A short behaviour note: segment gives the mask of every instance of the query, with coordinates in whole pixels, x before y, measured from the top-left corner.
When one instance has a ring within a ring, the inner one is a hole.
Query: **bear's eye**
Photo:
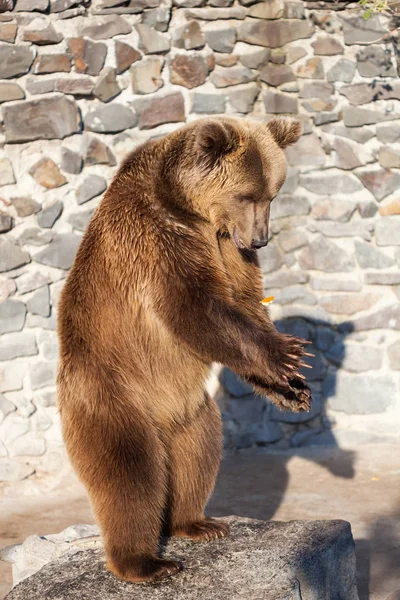
[[[257,201],[254,195],[250,194],[241,194],[243,195],[238,195],[237,198],[239,201],[247,203],[254,203]]]

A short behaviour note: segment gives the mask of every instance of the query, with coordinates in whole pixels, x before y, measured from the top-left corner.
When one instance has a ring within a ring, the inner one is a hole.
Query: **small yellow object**
[[[371,477],[371,480],[374,481],[379,481],[379,477]]]
[[[265,305],[269,304],[274,301],[274,296],[270,296],[265,298],[260,301],[261,304]]]

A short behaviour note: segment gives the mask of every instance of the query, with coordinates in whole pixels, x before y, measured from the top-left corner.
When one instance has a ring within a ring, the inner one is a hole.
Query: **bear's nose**
[[[268,242],[268,238],[267,240],[253,240],[251,244],[251,247],[254,248],[261,248],[267,246]]]

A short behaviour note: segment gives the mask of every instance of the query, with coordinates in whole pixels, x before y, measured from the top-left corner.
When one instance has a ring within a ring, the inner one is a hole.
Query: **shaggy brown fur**
[[[73,464],[87,488],[103,534],[109,569],[127,581],[142,581],[170,575],[181,568],[178,562],[159,559],[157,551],[160,532],[166,527],[171,534],[205,540],[221,537],[228,534],[226,525],[204,517],[204,508],[215,483],[221,452],[221,420],[217,406],[203,389],[212,361],[224,363],[285,409],[309,410],[310,392],[298,370],[304,353],[302,340],[277,333],[261,301],[263,292],[255,249],[268,241],[269,206],[285,179],[286,167],[282,148],[298,139],[301,127],[296,120],[273,120],[266,124],[225,118],[201,120],[188,125],[162,139],[149,142],[132,153],[121,166],[90,223],[63,292],[60,306],[59,331],[61,349],[58,383],[59,402],[65,442]]]

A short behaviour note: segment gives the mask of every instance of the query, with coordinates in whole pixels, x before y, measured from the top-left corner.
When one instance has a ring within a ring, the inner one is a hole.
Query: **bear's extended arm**
[[[158,316],[171,331],[205,361],[225,364],[265,394],[290,394],[290,390],[302,385],[298,373],[304,353],[302,340],[278,333],[265,311],[265,319],[252,317],[252,311],[246,312],[237,307],[229,295],[229,286],[224,273],[213,260],[211,254],[202,252],[197,248],[191,248],[190,256],[174,252],[175,257],[180,256],[179,260],[169,257],[168,262],[158,264],[155,271],[157,287],[152,297],[147,299]],[[297,403],[302,401],[297,397]],[[285,404],[279,400],[279,404]]]

